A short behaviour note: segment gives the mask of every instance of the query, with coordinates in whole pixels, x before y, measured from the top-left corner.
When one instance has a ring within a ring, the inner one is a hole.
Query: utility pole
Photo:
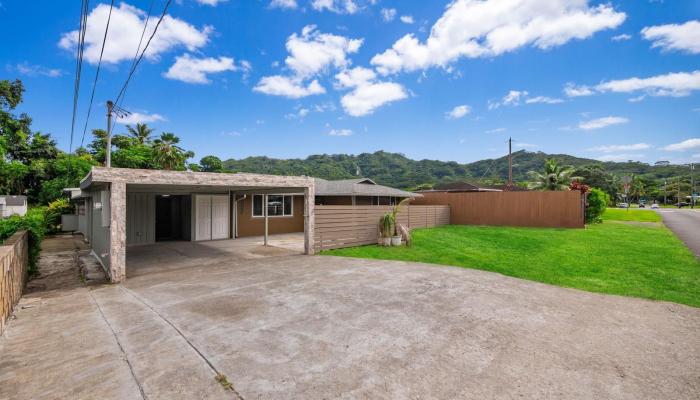
[[[664,179],[664,203],[662,204],[666,205],[667,203],[667,179]]]
[[[111,166],[111,138],[112,120],[112,116],[114,105],[112,101],[108,100],[106,104],[107,106],[107,131],[106,144],[105,163],[105,167],[110,168]]]
[[[677,200],[677,206],[680,210],[681,206],[681,177],[678,177]]]
[[[695,202],[696,202],[695,197],[695,187],[694,174],[695,166],[692,162],[690,165],[690,169],[691,189],[691,208],[694,208]]]
[[[511,189],[513,185],[512,172],[512,138],[509,138],[508,142],[509,146],[508,161],[508,169],[509,167],[508,174],[508,179],[507,188]]]

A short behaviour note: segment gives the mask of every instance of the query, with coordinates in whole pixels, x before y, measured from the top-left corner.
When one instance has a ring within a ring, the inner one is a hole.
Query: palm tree
[[[179,169],[184,165],[185,160],[194,156],[194,153],[190,151],[186,151],[177,145],[181,141],[175,134],[167,132],[163,132],[159,138],[154,141],[153,149],[155,161],[164,169],[168,170]]]
[[[574,169],[572,166],[562,166],[554,159],[547,159],[545,162],[545,168],[544,173],[539,173],[531,170],[529,173],[533,181],[527,186],[531,189],[547,191],[562,191],[568,189],[571,181],[578,178],[572,176]]]
[[[135,128],[128,124],[126,127],[130,135],[136,139],[142,145],[151,141],[151,137],[150,136],[154,129],[150,128],[145,124],[137,123]]]

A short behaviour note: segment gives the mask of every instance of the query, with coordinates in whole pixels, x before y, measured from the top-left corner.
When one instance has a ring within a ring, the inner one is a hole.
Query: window
[[[293,216],[293,196],[289,195],[268,195],[268,199],[267,206],[268,216],[274,217],[277,216]],[[253,195],[253,217],[264,217],[263,210],[263,203],[264,195]]]

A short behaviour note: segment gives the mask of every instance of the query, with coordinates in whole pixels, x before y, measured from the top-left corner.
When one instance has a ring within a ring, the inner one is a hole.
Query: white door
[[[208,195],[195,195],[195,202],[196,206],[195,211],[196,215],[195,222],[196,220],[195,239],[196,241],[207,240],[212,240],[212,211],[212,196]]]
[[[225,239],[229,237],[229,197],[226,195],[213,195],[211,198],[211,220],[212,228],[211,239]]]

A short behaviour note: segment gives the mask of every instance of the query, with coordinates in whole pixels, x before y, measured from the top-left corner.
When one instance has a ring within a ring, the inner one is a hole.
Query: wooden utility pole
[[[107,133],[106,142],[105,165],[107,168],[111,167],[111,141],[112,119],[112,115],[114,106],[113,102],[108,100],[106,104],[107,104]]]
[[[509,138],[508,144],[509,143],[508,164],[508,179],[507,188],[511,188],[513,186],[512,167],[512,138]]]

